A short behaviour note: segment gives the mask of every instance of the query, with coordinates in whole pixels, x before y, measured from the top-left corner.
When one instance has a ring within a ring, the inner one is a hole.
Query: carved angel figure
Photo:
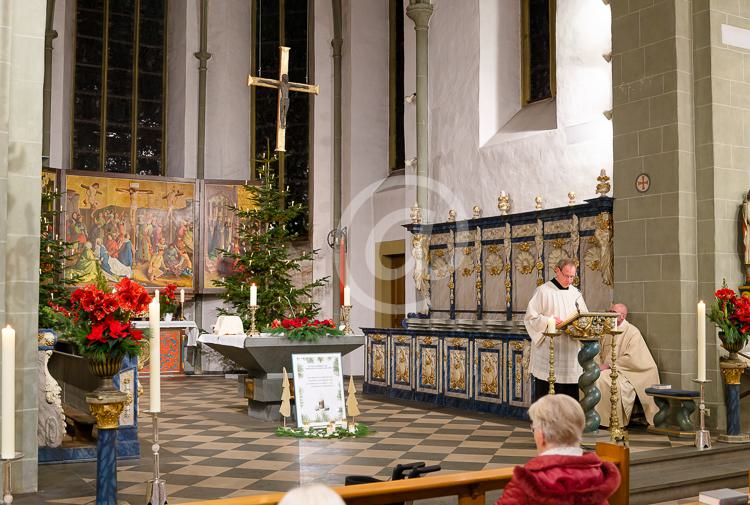
[[[423,298],[427,309],[431,306],[429,294],[428,251],[428,245],[427,236],[420,234],[414,234],[412,241],[412,255],[415,261],[415,265],[413,275],[416,289]]]

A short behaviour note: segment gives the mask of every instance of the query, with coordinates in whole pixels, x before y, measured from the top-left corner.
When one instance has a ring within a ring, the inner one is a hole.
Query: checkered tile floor
[[[475,416],[464,411],[428,410],[410,405],[386,403],[372,399],[360,399],[361,416],[357,419],[377,431],[366,438],[342,440],[302,440],[274,436],[275,424],[249,418],[246,413],[246,400],[238,396],[237,380],[206,377],[185,377],[162,381],[162,402],[164,412],[160,418],[161,472],[167,483],[169,502],[173,504],[193,500],[241,496],[290,489],[302,483],[318,482],[341,486],[346,475],[366,475],[386,478],[397,462],[425,461],[429,464],[440,464],[444,472],[479,470],[522,464],[536,453],[528,423],[481,415]],[[38,494],[17,496],[15,502],[20,505],[36,503],[85,504],[95,498],[95,462],[65,465],[43,465],[39,467],[39,490]],[[132,503],[141,503],[152,471],[150,418],[143,416],[140,423],[141,459],[120,462],[118,472],[119,498]],[[677,444],[661,436],[631,432],[631,451],[636,452],[660,449]]]

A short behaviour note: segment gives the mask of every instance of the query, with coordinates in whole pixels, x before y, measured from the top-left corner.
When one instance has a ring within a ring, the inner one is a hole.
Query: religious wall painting
[[[234,273],[234,261],[224,255],[221,251],[228,251],[234,253],[240,252],[239,227],[243,225],[236,216],[234,209],[249,210],[254,204],[250,194],[241,182],[222,182],[204,182],[202,194],[202,243],[201,250],[203,266],[200,287],[202,292],[206,293],[222,291],[213,283]]]
[[[193,289],[194,261],[195,184],[165,180],[89,176],[68,174],[65,181],[65,235],[67,241],[74,243],[74,258],[68,270],[72,275],[78,275],[82,284],[94,282],[97,263],[109,282],[115,283],[126,276],[148,287],[160,287],[172,284],[189,289]]]

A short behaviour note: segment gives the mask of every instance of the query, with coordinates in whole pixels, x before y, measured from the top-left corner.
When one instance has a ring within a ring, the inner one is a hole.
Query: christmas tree
[[[233,208],[239,226],[236,231],[240,248],[239,252],[222,250],[222,254],[234,263],[233,273],[213,283],[225,290],[221,296],[226,305],[232,307],[218,310],[220,314],[238,315],[247,329],[250,325],[249,303],[251,283],[257,284],[257,301],[256,324],[261,329],[268,326],[276,319],[299,317],[314,318],[320,310],[319,305],[312,300],[312,289],[323,286],[328,278],[321,278],[296,287],[292,277],[295,272],[300,272],[303,263],[314,259],[317,250],[303,251],[290,258],[289,246],[298,236],[291,231],[290,224],[305,211],[303,205],[285,201],[286,192],[278,189],[278,179],[271,164],[278,162],[277,154],[270,156],[265,153],[256,162],[259,183],[244,186],[252,205],[249,209]]]
[[[283,367],[282,393],[281,400],[280,411],[279,409],[280,414],[283,418],[283,423],[286,427],[286,418],[291,416],[291,406],[290,399],[291,401],[290,383],[287,372],[285,367]]]
[[[68,308],[69,303],[68,288],[73,286],[78,282],[78,278],[64,275],[65,262],[70,255],[73,244],[61,240],[54,230],[54,222],[61,213],[58,209],[60,194],[49,188],[45,188],[42,193],[42,197],[40,225],[40,251],[38,328],[51,328],[53,324],[49,309],[50,303]]]

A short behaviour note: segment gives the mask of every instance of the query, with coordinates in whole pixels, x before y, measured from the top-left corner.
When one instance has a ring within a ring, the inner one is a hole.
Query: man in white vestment
[[[556,326],[578,312],[587,312],[588,310],[580,292],[573,284],[576,274],[576,263],[570,259],[561,259],[554,268],[555,278],[537,287],[528,305],[524,319],[524,323],[531,340],[530,372],[534,378],[534,401],[546,395],[549,390],[549,342],[543,334],[546,329],[550,318],[554,318]],[[579,344],[564,334],[555,338],[554,352],[555,358],[554,366],[555,374],[555,392],[565,394],[579,400],[578,382],[582,369],[577,360]]]
[[[616,367],[618,375],[617,384],[619,393],[618,414],[620,425],[625,427],[629,422],[636,397],[641,401],[647,422],[652,426],[654,415],[659,411],[653,398],[645,394],[645,389],[660,382],[657,366],[638,328],[626,321],[627,307],[623,304],[614,304],[610,311],[618,313],[618,329],[622,331],[616,338]],[[611,341],[612,335],[603,337],[600,354],[595,358],[602,372],[596,384],[601,393],[601,399],[595,408],[601,417],[601,426],[608,426],[611,412]]]

